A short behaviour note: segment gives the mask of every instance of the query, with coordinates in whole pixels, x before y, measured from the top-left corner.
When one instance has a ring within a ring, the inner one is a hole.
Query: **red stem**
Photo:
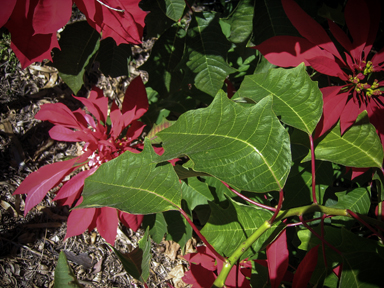
[[[282,205],[284,198],[284,193],[282,189],[281,189],[279,193],[279,200],[278,205],[273,215],[269,221],[270,224],[272,225],[274,221],[279,213],[282,207]]]
[[[332,245],[324,239],[325,238],[321,236],[316,232],[307,224],[305,222],[303,218],[303,215],[302,215],[299,216],[301,222],[302,221],[304,226],[310,231],[325,244],[327,245],[333,250],[337,253],[342,256],[342,253],[338,250]]]
[[[198,236],[203,242],[210,251],[219,259],[224,262],[227,262],[226,258],[225,258],[217,252],[200,232],[196,226],[194,224],[185,211],[181,208],[179,208],[179,210],[180,212],[191,226],[192,228]]]
[[[314,144],[313,138],[311,134],[309,136],[311,152],[311,157],[312,183],[312,194],[313,202],[314,204],[318,204],[317,198],[316,195],[316,181],[315,174],[316,176],[315,163]]]
[[[190,5],[187,0],[184,0],[184,2],[185,2],[187,7],[190,9],[191,13],[193,13],[192,7]]]
[[[366,222],[362,219],[356,214],[350,210],[348,209],[347,208],[347,212],[354,218],[365,226],[370,230],[378,237],[384,242],[384,239],[382,235],[381,235]]]
[[[243,195],[234,189],[229,186],[228,187],[230,190],[241,198],[254,205],[271,211],[276,211],[276,208],[271,207],[254,201]]]

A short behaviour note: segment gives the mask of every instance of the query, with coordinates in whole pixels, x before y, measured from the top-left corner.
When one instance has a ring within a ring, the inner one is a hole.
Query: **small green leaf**
[[[308,75],[304,64],[303,63],[295,68],[289,69],[280,68],[274,69],[270,69],[266,74],[257,74],[246,76],[236,96],[251,99],[257,103],[263,98],[269,95],[273,95],[273,109],[277,116],[281,116],[281,120],[287,124],[303,131],[308,134],[312,133],[321,117],[323,101],[321,92],[318,87],[317,82],[312,81]]]
[[[127,44],[120,44],[118,47],[112,37],[108,37],[100,41],[100,47],[95,60],[100,63],[100,69],[102,73],[106,76],[117,77],[125,75],[129,75],[129,65],[130,59],[132,55],[131,46]]]
[[[374,126],[370,124],[366,112],[363,112],[360,116],[359,120],[348,130],[341,136],[340,131],[340,126],[339,121],[337,124],[332,130],[323,137],[316,141],[315,155],[317,159],[329,161],[346,166],[360,168],[376,167],[381,168],[383,161],[383,148]],[[309,154],[303,161],[307,161],[311,159]]]
[[[165,220],[164,215],[163,213],[157,213],[155,214],[151,214],[145,215],[142,224],[143,229],[146,229],[146,227],[149,227],[149,233],[153,241],[157,242],[155,243],[160,243],[163,239],[167,231],[167,224]]]
[[[189,178],[187,184],[186,182],[182,182],[182,191],[183,199],[187,202],[189,210],[192,211],[196,206],[201,205],[208,205],[208,201],[213,201],[214,197],[209,189],[207,184],[198,180],[197,178]]]
[[[271,218],[272,214],[271,212],[266,210],[257,208],[253,206],[249,206],[241,204],[229,199],[228,202],[228,207],[224,208],[224,209],[210,201],[211,214],[209,220],[201,231],[208,241],[215,249],[219,253],[226,256],[230,256],[234,252],[238,245],[248,238],[252,234],[266,221]],[[240,258],[243,259],[253,256],[258,253],[261,248],[272,233],[275,228],[271,228],[258,239]]]
[[[230,74],[237,71],[228,65],[225,60],[230,44],[222,32],[219,22],[219,15],[213,12],[204,12],[200,13],[194,13],[188,30],[186,61],[186,72],[185,81],[192,80],[196,88],[214,97],[223,85],[225,78]]]
[[[244,108],[232,101],[221,90],[209,107],[187,112],[178,119],[175,124],[159,133],[159,135],[163,141],[164,153],[158,160],[169,160],[186,154],[190,159],[188,167],[196,171],[207,173],[214,176],[239,190],[243,190],[261,193],[274,190],[280,191],[284,185],[290,169],[291,157],[288,134],[282,126],[272,110],[272,97],[266,97],[257,104],[248,108]]]
[[[274,36],[283,35],[297,36],[301,36],[297,31],[290,21],[286,15],[282,5],[281,0],[265,0],[263,1],[255,1],[255,11],[253,25],[253,33],[252,42],[257,45],[270,38]]]
[[[134,214],[149,214],[172,210],[179,210],[181,203],[181,191],[178,177],[170,163],[165,163],[157,164],[153,162],[157,155],[147,140],[144,149],[141,153],[137,154],[128,151],[116,158],[100,166],[96,172],[85,180],[83,192],[84,201],[77,208],[83,208],[102,207],[106,206],[116,208],[120,210]]]
[[[330,206],[333,208],[348,209],[357,213],[365,215],[368,214],[369,208],[371,203],[370,198],[370,194],[367,190],[366,188],[357,188],[353,190],[348,192],[341,192],[335,193],[338,198],[338,201],[336,205]]]
[[[134,278],[140,282],[145,283],[149,276],[150,265],[151,255],[151,243],[149,235],[149,230],[148,227],[142,239],[140,239],[138,243],[138,247],[133,250],[132,252],[125,254],[122,253],[115,248],[113,246],[109,245],[114,251],[122,263],[125,270],[129,274]]]
[[[54,281],[54,287],[57,288],[68,288],[83,287],[83,286],[79,284],[75,276],[74,275],[72,270],[67,261],[67,257],[63,251],[60,252],[55,272]]]
[[[167,16],[168,17],[174,21],[176,22],[177,21],[183,16],[183,14],[185,7],[185,1],[183,0],[165,0],[165,12],[163,9],[164,1],[161,1],[157,0],[157,2],[160,7]]]
[[[252,32],[253,19],[254,11],[254,0],[240,0],[235,10],[228,19],[224,20],[231,25],[230,29],[230,33],[229,40],[234,43],[239,43],[243,42],[248,39]]]
[[[179,165],[175,165],[174,167],[175,171],[178,175],[179,179],[181,180],[192,177],[203,176],[209,176],[208,174],[201,172],[197,172],[189,168],[184,168],[183,166]]]
[[[85,69],[89,62],[89,61],[99,48],[100,42],[100,34],[95,30],[85,21],[80,21],[67,25],[62,33],[61,32],[59,42],[61,49],[53,49],[53,66],[59,70],[59,75],[75,94],[80,90],[84,82],[83,77]]]

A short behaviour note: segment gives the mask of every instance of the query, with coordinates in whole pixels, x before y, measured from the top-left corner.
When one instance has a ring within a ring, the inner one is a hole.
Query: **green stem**
[[[213,284],[212,287],[223,287],[225,284],[226,279],[234,264],[236,264],[239,259],[244,252],[264,233],[270,228],[271,228],[271,224],[267,221],[265,221],[256,231],[239,246],[227,260],[224,264],[222,269],[219,275]]]
[[[314,204],[318,204],[316,193],[316,181],[315,174],[316,176],[315,165],[315,160],[314,147],[314,143],[313,138],[311,134],[309,134],[310,145],[311,151],[311,163],[312,181],[312,194],[313,202]]]

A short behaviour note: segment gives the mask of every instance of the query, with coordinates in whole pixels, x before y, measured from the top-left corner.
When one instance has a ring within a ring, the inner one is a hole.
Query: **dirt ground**
[[[57,71],[41,63],[36,63],[21,71],[20,65],[13,71],[6,65],[0,66],[0,189],[1,195],[0,218],[0,287],[53,287],[54,271],[60,251],[64,251],[79,282],[85,287],[145,287],[126,273],[117,257],[108,247],[96,231],[77,236],[63,241],[66,231],[66,222],[69,212],[68,206],[59,207],[53,202],[54,192],[50,192],[38,206],[34,208],[24,217],[24,203],[25,195],[11,195],[27,175],[41,167],[77,153],[79,147],[72,143],[65,143],[54,141],[49,138],[48,131],[51,127],[50,123],[36,120],[34,116],[44,103],[64,102],[71,110],[76,109],[79,102],[72,98],[70,89],[59,79]],[[180,250],[177,244],[165,241],[159,244],[153,243],[152,248],[151,274],[148,283],[148,287],[189,287],[180,280],[188,266],[180,256]],[[126,77],[111,79],[99,74],[96,70],[88,74],[86,86],[89,87],[95,83],[104,90],[104,94],[111,98],[120,96],[130,80]],[[144,231],[135,232],[120,225],[115,247],[124,253],[134,250]],[[86,95],[87,89],[81,92]]]

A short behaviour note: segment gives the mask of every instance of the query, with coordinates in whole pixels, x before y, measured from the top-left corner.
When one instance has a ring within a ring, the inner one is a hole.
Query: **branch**
[[[257,202],[252,200],[247,197],[243,195],[239,192],[232,188],[227,184],[225,182],[225,184],[230,190],[241,198],[254,205],[259,207],[262,208],[272,211],[276,211],[276,208],[271,207]]]

